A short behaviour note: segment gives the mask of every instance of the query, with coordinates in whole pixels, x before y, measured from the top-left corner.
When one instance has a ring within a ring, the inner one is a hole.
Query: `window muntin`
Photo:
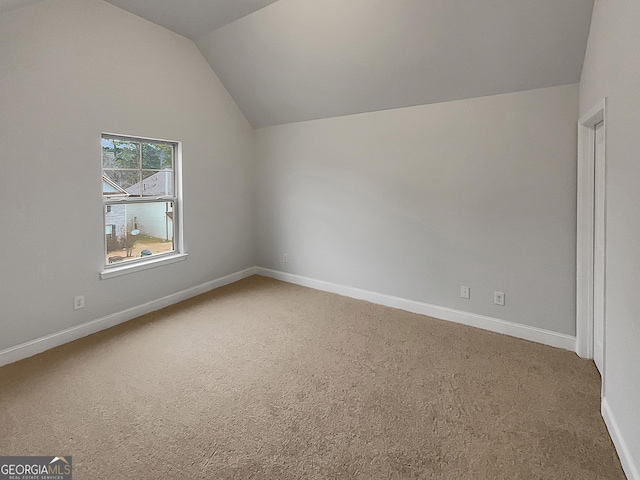
[[[103,195],[112,196],[115,192],[130,197],[152,197],[174,195],[175,189],[175,175],[174,168],[176,148],[173,142],[162,142],[140,139],[130,139],[119,137],[102,136],[102,154],[103,176],[108,180],[103,185]]]
[[[173,142],[103,134],[102,139],[102,168],[105,239],[105,269],[119,265],[124,262],[142,263],[158,256],[177,252],[177,241],[179,225],[177,221],[178,208],[176,164],[178,148],[177,142]]]

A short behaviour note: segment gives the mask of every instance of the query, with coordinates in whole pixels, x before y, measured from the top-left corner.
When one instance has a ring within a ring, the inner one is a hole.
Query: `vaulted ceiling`
[[[201,36],[275,2],[277,0],[106,0],[111,4],[115,5],[194,40]]]
[[[192,39],[254,127],[260,127],[335,116],[490,95],[579,82],[582,68],[594,0],[179,0],[106,0],[113,4]],[[0,11],[26,4],[33,0],[0,0]]]

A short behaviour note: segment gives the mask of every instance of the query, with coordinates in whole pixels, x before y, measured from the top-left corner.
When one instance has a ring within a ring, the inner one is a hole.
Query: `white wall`
[[[640,298],[637,291],[640,282],[640,157],[640,4],[637,0],[596,0],[580,88],[580,112],[585,113],[605,96],[607,97],[606,124],[606,206],[606,316],[605,401],[619,430],[611,432],[627,450],[628,455],[623,459],[628,477],[640,479]]]
[[[192,41],[99,0],[48,0],[0,15],[0,224],[2,247],[0,251],[0,350],[132,307],[254,265],[253,244],[253,131]],[[183,141],[185,245],[189,256],[186,261],[111,279],[98,280],[104,259],[101,193],[101,131]],[[73,311],[73,296],[86,295],[86,309]]]
[[[576,84],[544,89],[257,129],[258,265],[304,276],[488,316],[574,336],[575,330],[576,124],[578,111],[578,88]],[[506,292],[506,307],[493,305],[493,290]],[[460,299],[459,285],[471,286],[471,300]],[[288,253],[288,264],[281,261],[282,253]]]

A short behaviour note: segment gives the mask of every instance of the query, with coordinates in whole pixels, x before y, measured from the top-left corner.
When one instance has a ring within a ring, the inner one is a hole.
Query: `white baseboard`
[[[601,411],[602,415],[619,457],[624,471],[628,479],[629,480],[640,480],[640,470],[635,463],[629,447],[621,433],[617,422],[606,398],[603,398],[601,406]]]
[[[255,274],[261,275],[303,286],[364,300],[383,305],[483,329],[569,350],[575,351],[576,341],[575,337],[494,318],[364,290],[259,267],[253,267],[205,283],[86,323],[0,351],[0,366],[20,360],[52,348],[130,320],[139,316],[165,307]]]
[[[305,277],[264,268],[256,267],[257,274],[295,284],[342,295],[412,312],[483,329],[575,352],[576,346],[576,338],[572,336],[485,316],[383,294]]]
[[[0,351],[0,366],[20,360],[72,341],[128,321],[145,314],[179,302],[214,289],[240,280],[256,273],[256,268],[252,267],[247,269],[207,282],[125,310],[52,334]]]

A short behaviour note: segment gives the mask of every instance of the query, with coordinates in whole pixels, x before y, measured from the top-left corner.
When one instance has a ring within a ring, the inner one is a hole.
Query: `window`
[[[182,253],[180,248],[179,199],[179,144],[176,142],[102,134],[102,160],[103,208],[105,240],[105,273],[111,269],[119,269],[125,264],[130,266],[152,263],[161,258],[168,258]]]

